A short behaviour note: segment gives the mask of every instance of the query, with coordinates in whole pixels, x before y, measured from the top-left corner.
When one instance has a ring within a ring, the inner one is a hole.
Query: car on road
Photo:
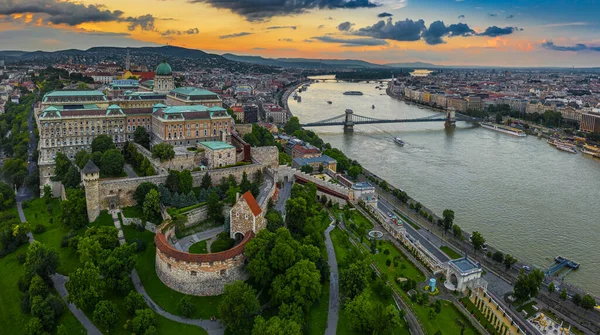
[[[392,217],[392,213],[390,212],[389,212],[386,214],[390,217]]]

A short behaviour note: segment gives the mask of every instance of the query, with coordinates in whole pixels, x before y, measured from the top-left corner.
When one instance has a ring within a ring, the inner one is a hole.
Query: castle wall
[[[180,154],[176,152],[175,158],[165,162],[162,162],[158,159],[152,157],[152,153],[141,145],[132,142],[138,151],[143,155],[148,158],[155,169],[159,174],[167,174],[169,170],[176,170],[180,171],[187,170],[192,170],[201,166],[202,162],[205,158],[205,154],[204,151],[200,152],[195,152],[189,151],[184,154]]]
[[[251,155],[252,159],[262,163],[264,166],[275,169],[279,168],[279,152],[277,147],[251,147]]]
[[[173,234],[173,227],[164,234],[159,231],[155,236],[156,252],[156,271],[158,276],[165,285],[181,293],[200,296],[210,296],[222,294],[226,284],[239,280],[246,280],[249,276],[243,269],[247,257],[243,254],[246,243],[255,235],[249,231],[242,241],[231,249],[219,253],[205,254],[191,254],[177,250],[168,243],[168,236]]]

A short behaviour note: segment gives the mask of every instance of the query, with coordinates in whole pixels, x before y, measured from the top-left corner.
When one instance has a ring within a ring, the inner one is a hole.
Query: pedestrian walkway
[[[65,286],[66,282],[70,279],[66,276],[55,273],[51,278],[53,282],[55,288],[69,309],[82,325],[86,330],[88,335],[100,335],[102,334],[99,330],[89,319],[82,311],[73,304],[67,302],[66,297],[68,293]],[[26,222],[26,218],[22,209],[22,203],[18,201],[17,206],[21,222]],[[32,243],[35,241],[32,233],[28,233],[29,242]]]
[[[339,299],[339,278],[337,261],[334,248],[330,237],[330,233],[335,227],[335,219],[332,219],[331,223],[325,231],[325,242],[328,258],[328,262],[330,269],[330,282],[329,307],[327,325],[325,335],[335,335],[337,330],[337,326],[339,315],[339,308],[340,304]]]
[[[173,244],[177,250],[187,252],[192,245],[197,242],[210,239],[216,236],[220,233],[224,231],[224,225],[218,227],[187,236],[179,240]]]

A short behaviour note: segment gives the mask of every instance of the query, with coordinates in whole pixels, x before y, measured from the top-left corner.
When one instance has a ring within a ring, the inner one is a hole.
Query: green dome
[[[165,76],[172,75],[172,70],[170,65],[165,61],[161,62],[156,69],[156,75],[160,75]]]

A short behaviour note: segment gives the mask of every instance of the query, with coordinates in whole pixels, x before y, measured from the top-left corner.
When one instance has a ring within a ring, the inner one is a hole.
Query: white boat
[[[595,146],[587,145],[587,144],[583,146],[582,152],[585,154],[598,158],[600,158],[600,148]]]
[[[400,146],[404,146],[405,144],[405,142],[398,137],[394,137],[393,139],[395,143],[399,144]]]
[[[577,152],[575,148],[561,144],[557,144],[556,147],[558,149],[569,153],[576,154],[577,154]]]
[[[503,125],[496,124],[484,122],[481,122],[480,125],[484,128],[516,136],[521,137],[525,137],[526,133],[523,131],[519,129]]]

